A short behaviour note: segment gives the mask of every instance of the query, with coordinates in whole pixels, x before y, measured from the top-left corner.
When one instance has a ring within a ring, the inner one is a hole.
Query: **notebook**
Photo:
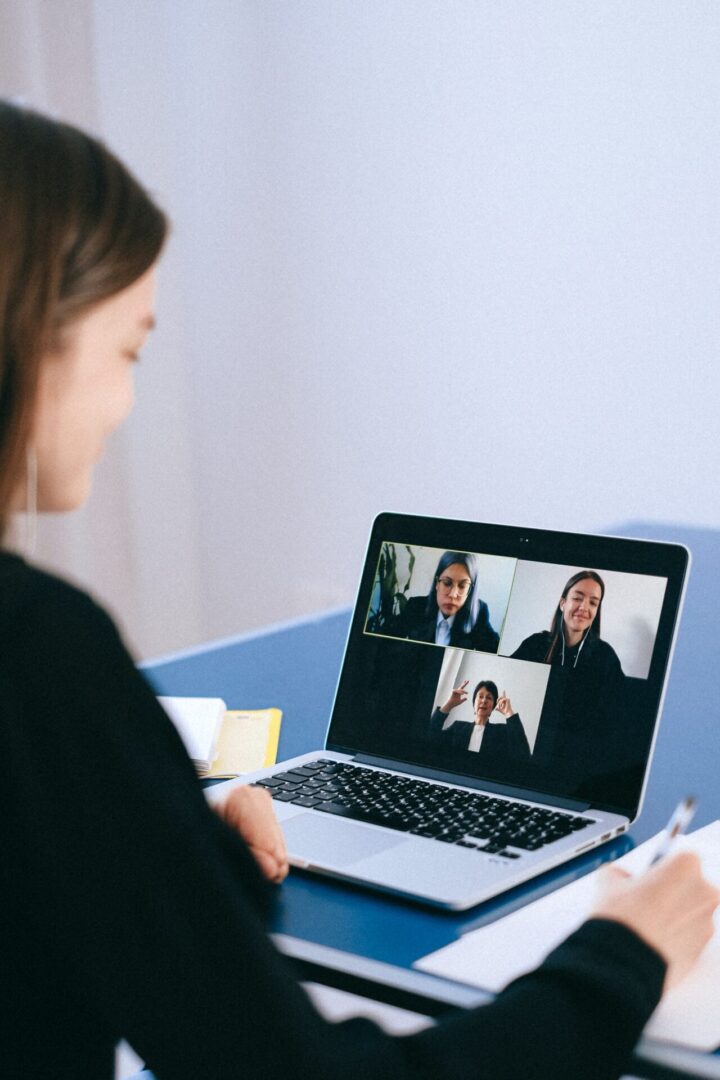
[[[207,774],[216,755],[217,745],[226,709],[226,703],[221,698],[158,696],[158,701],[173,722],[199,775],[203,776]]]
[[[158,700],[175,725],[182,739],[200,777],[206,779],[234,777],[273,764],[276,760],[282,714],[280,709],[273,708],[254,710],[227,710],[225,702],[220,698],[158,696]]]
[[[243,777],[270,790],[294,866],[451,909],[466,909],[625,832],[641,810],[689,565],[689,551],[676,544],[383,513],[373,523],[324,748]],[[217,785],[212,797],[221,798],[227,785]]]
[[[509,982],[535,967],[592,913],[598,895],[598,871],[594,871],[490,924],[464,934],[460,939],[416,961],[414,966],[422,971],[499,993]],[[720,1011],[717,1007],[717,987],[720,981],[720,936],[717,931],[688,975],[665,994],[643,1033],[648,1037],[683,1045],[707,1053],[716,1049],[720,1043]],[[674,841],[673,850],[693,850],[701,859],[704,876],[716,886],[720,885],[720,820]],[[648,868],[664,837],[663,832],[622,857],[613,864],[632,874],[641,873]],[[715,914],[716,928],[720,923],[720,914]]]

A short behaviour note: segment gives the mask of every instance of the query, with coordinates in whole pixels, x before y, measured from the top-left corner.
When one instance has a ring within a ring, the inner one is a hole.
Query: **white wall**
[[[97,126],[160,195],[176,223],[165,266],[159,330],[142,366],[140,410],[127,437],[129,538],[115,558],[132,586],[112,596],[142,653],[154,652],[352,599],[371,518],[383,508],[582,530],[638,517],[720,525],[720,507],[715,499],[720,257],[720,157],[716,149],[720,94],[720,7],[713,0],[607,1],[358,0],[88,0]]]

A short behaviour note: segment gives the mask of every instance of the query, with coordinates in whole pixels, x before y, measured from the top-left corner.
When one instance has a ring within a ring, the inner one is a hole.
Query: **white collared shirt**
[[[449,645],[451,632],[453,623],[456,616],[445,617],[439,609],[436,624],[435,643],[442,645]]]
[[[478,752],[480,749],[485,731],[485,725],[472,724],[473,729],[470,735],[468,746],[468,751]]]

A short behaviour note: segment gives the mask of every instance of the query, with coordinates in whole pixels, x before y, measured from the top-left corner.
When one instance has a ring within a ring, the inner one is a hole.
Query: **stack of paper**
[[[170,718],[174,722],[199,775],[207,774],[215,758],[220,730],[226,710],[226,703],[221,698],[200,698],[159,696],[158,700]]]

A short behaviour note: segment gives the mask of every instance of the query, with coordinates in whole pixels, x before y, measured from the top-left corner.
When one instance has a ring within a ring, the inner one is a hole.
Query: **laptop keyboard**
[[[382,772],[342,762],[321,759],[256,782],[267,789],[274,799],[326,813],[381,826],[509,858],[518,858],[524,851],[533,851],[593,824],[592,819],[571,814],[527,805],[400,775]]]

